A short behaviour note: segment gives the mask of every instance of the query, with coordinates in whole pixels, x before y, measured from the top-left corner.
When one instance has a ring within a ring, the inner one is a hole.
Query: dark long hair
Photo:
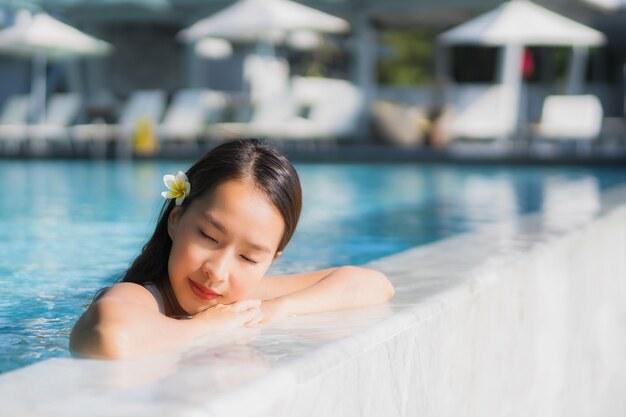
[[[290,161],[274,146],[256,139],[242,139],[222,144],[211,150],[198,160],[186,173],[191,185],[190,193],[180,206],[184,212],[196,199],[213,190],[220,184],[230,180],[249,180],[264,193],[278,210],[282,216],[285,226],[277,251],[282,251],[290,240],[297,226],[302,206],[302,193],[298,175]],[[121,281],[139,283],[155,282],[164,298],[167,315],[175,315],[182,310],[176,301],[169,281],[168,262],[172,242],[168,232],[168,218],[176,202],[171,198],[164,203],[153,235],[144,246],[140,254],[124,274]]]

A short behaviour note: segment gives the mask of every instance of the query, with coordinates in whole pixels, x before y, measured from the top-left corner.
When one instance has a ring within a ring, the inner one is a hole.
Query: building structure
[[[131,0],[122,2],[114,0],[32,0],[32,10],[43,10],[115,46],[115,53],[105,58],[56,64],[49,71],[49,88],[54,91],[79,91],[88,96],[104,91],[123,100],[132,90],[159,88],[171,93],[181,88],[204,87],[229,91],[240,91],[246,87],[242,85],[243,56],[250,51],[251,45],[235,45],[235,52],[230,58],[222,60],[208,60],[195,56],[192,46],[176,40],[177,33],[194,22],[230,4],[234,0]],[[503,3],[497,0],[430,0],[418,3],[404,0],[316,0],[303,2],[308,5],[344,18],[351,23],[352,33],[338,41],[345,58],[341,74],[335,74],[357,83],[366,93],[366,97],[396,98],[403,101],[429,100],[424,90],[431,90],[431,86],[406,86],[402,88],[378,87],[376,68],[380,52],[378,41],[380,32],[392,28],[424,27],[433,33],[439,33]],[[606,33],[608,42],[601,53],[595,54],[592,66],[596,78],[587,87],[601,97],[607,116],[622,116],[624,111],[626,47],[626,8],[603,8],[588,0],[544,0],[537,3]],[[30,63],[3,56],[0,60],[0,106],[11,94],[28,92],[30,79]],[[0,4],[0,18],[6,26],[11,24],[17,3]]]

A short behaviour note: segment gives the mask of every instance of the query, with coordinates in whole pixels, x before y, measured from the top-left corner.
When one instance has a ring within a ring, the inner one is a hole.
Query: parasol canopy
[[[273,39],[280,38],[287,32],[298,30],[308,30],[329,33],[346,33],[350,27],[346,20],[289,0],[241,0],[212,15],[199,21],[183,31],[178,35],[185,41],[194,41],[206,37],[218,37],[238,41],[254,41],[260,39]]]
[[[587,47],[603,45],[606,37],[600,32],[526,0],[512,0],[501,4],[496,8],[447,31],[438,36],[438,41],[442,46],[459,45],[481,45],[502,47],[500,70],[500,83],[512,92],[507,100],[508,106],[515,115],[514,129],[518,127],[523,113],[519,112],[521,97],[523,59],[525,46],[568,46],[573,48],[568,88],[569,92],[576,92],[582,88]],[[439,56],[440,67],[445,65],[445,55],[440,51]],[[445,74],[445,68],[440,68],[438,72]]]
[[[532,46],[546,45],[579,46],[596,46],[604,44],[605,38],[602,33],[526,0],[513,0],[502,4],[493,10],[468,21],[440,35],[439,40],[445,44],[472,44],[495,45],[518,44]]]
[[[33,16],[26,14],[19,15],[15,25],[0,31],[0,53],[6,53],[19,56],[30,57],[40,54],[44,55],[49,59],[62,59],[74,56],[97,56],[107,54],[112,50],[112,46],[108,43],[86,34],[73,27],[43,13]]]
[[[99,56],[104,55],[112,51],[112,46],[108,43],[86,34],[44,13],[40,13],[33,16],[29,11],[23,10],[18,13],[15,24],[0,31],[0,53],[32,58],[33,62],[31,97],[31,118],[43,121],[45,117],[46,83],[46,66],[48,60],[59,60],[82,56]]]

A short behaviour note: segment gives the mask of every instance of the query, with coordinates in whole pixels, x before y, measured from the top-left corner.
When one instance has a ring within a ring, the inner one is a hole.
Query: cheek
[[[186,270],[193,266],[197,266],[202,260],[205,255],[199,246],[194,244],[192,241],[185,241],[183,242],[179,241],[177,242],[173,242],[168,261],[168,270],[170,274],[170,277],[175,277],[180,273],[187,273]]]
[[[237,295],[237,299],[245,296],[253,290],[257,285],[263,276],[262,271],[256,271],[251,273],[242,273],[234,279],[231,279],[230,287],[232,293]]]

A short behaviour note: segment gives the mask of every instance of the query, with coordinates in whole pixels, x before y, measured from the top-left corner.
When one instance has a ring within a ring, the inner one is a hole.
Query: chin
[[[185,311],[186,311],[191,315],[201,312],[220,303],[219,301],[212,300],[202,303],[195,303],[194,302],[192,306],[182,306]]]

